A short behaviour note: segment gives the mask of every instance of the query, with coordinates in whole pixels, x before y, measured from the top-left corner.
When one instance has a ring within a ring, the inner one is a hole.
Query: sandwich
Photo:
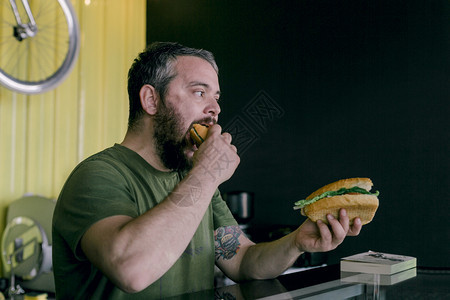
[[[349,218],[351,224],[353,224],[354,218],[360,217],[362,225],[371,222],[379,205],[378,192],[372,193],[370,191],[373,185],[372,181],[368,178],[352,178],[348,179],[343,179],[329,184],[315,191],[304,200],[300,200],[294,203],[294,209],[301,209],[301,214],[307,217],[313,221],[321,220],[328,225],[327,214],[333,215],[333,217],[338,218],[340,209],[345,209]]]
[[[194,124],[192,128],[190,130],[190,135],[192,139],[198,148],[202,143],[203,143],[206,138],[208,131],[209,127],[205,125],[199,124]]]

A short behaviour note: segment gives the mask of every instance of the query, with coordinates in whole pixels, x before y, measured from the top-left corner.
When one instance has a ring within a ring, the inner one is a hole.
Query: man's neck
[[[148,130],[144,130],[138,131],[128,130],[123,141],[122,141],[121,145],[130,149],[137,153],[153,167],[158,170],[165,172],[171,171],[166,168],[157,154],[153,136]]]

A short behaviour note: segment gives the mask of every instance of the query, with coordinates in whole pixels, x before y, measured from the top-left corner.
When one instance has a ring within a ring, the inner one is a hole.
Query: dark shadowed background
[[[241,163],[234,176],[220,187],[222,192],[241,190],[255,192],[255,215],[251,225],[263,228],[277,225],[298,226],[304,219],[299,212],[292,210],[293,202],[307,196],[321,186],[342,178],[369,177],[374,181],[374,190],[380,190],[380,206],[372,223],[365,226],[358,237],[349,238],[336,250],[330,252],[329,261],[336,262],[342,256],[369,250],[416,256],[420,266],[450,267],[450,227],[449,223],[450,201],[450,175],[450,104],[450,2],[445,0],[435,1],[335,1],[306,0],[292,1],[267,0],[239,1],[193,1],[189,0],[167,1],[149,0],[147,10],[148,22],[147,41],[177,41],[188,46],[208,49],[214,53],[220,69],[220,81],[222,93],[220,124],[231,131],[239,128],[235,142],[240,150]]]

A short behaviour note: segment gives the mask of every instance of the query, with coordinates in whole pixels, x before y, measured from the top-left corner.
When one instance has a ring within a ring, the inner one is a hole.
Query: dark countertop
[[[358,282],[344,282],[341,278],[341,274],[339,264],[283,275],[271,280],[257,280],[199,292],[182,295],[171,299],[219,299],[230,300],[253,299],[354,299],[450,299],[450,270],[426,269],[418,267],[413,277],[391,285],[382,285]]]

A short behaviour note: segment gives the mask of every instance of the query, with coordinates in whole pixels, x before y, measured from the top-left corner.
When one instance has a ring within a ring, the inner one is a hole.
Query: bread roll
[[[327,191],[336,191],[340,189],[341,188],[351,188],[356,186],[364,189],[368,191],[370,191],[373,185],[371,179],[367,178],[350,178],[348,179],[342,179],[324,186],[314,192],[306,198],[308,200],[317,196]]]
[[[313,221],[315,222],[319,219],[328,224],[328,221],[326,217],[327,214],[332,214],[335,218],[339,218],[339,211],[341,208],[345,208],[351,224],[353,224],[354,218],[359,217],[363,225],[371,222],[379,205],[378,197],[374,195],[354,195],[346,194],[342,195],[325,198],[315,202],[302,208],[302,213]]]
[[[350,222],[352,225],[355,218],[359,217],[363,225],[371,222],[379,205],[379,201],[376,195],[357,194],[352,193],[323,198],[302,208],[301,213],[315,222],[319,219],[328,224],[328,221],[326,217],[327,214],[332,214],[337,220],[339,217],[339,210],[342,208],[346,209]],[[314,192],[306,198],[307,200],[311,199],[328,191],[336,191],[342,188],[351,188],[356,186],[364,189],[368,191],[372,188],[373,182],[368,178],[350,178],[331,183],[321,188]]]

